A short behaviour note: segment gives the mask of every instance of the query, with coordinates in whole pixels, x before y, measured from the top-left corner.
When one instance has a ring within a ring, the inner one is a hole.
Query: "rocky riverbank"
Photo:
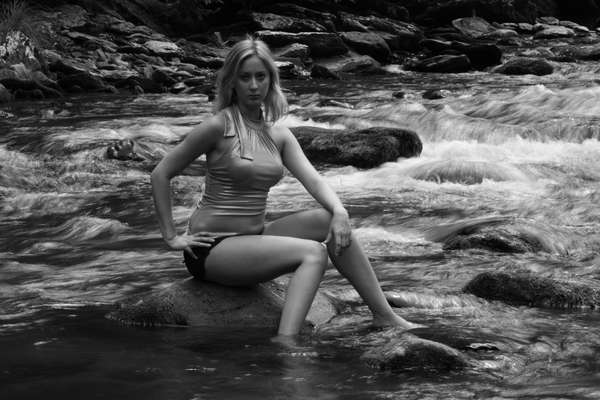
[[[352,1],[353,9],[311,0],[286,3],[266,2],[255,9],[222,10],[231,2],[222,2],[222,8],[190,6],[188,18],[196,19],[201,26],[197,32],[176,33],[173,15],[162,25],[136,2],[123,0],[99,6],[83,2],[66,2],[58,6],[29,5],[27,9],[27,25],[17,24],[11,29],[5,29],[5,37],[0,46],[0,102],[25,99],[59,98],[78,93],[202,93],[212,97],[215,71],[222,65],[224,55],[230,45],[248,33],[260,38],[269,44],[277,58],[278,66],[284,78],[309,79],[342,79],[349,74],[385,74],[389,64],[400,65],[403,69],[426,72],[455,73],[477,70],[508,74],[550,74],[557,63],[600,59],[600,41],[595,30],[577,23],[543,15],[558,10],[549,7],[532,10],[524,8],[492,12],[494,1],[470,1],[470,8],[453,1],[436,8],[428,8],[411,18],[411,12],[419,11],[417,0],[411,9],[382,1],[370,8],[360,7],[361,1]],[[226,12],[231,12],[230,25],[218,25]],[[180,15],[182,29],[192,23]],[[473,13],[489,18],[472,17]]]

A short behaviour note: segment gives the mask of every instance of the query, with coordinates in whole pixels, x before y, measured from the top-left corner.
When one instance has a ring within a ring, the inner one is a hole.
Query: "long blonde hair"
[[[216,98],[213,111],[217,112],[230,106],[236,102],[234,90],[235,82],[242,63],[249,57],[256,56],[263,62],[270,76],[270,85],[264,103],[264,117],[267,122],[275,122],[287,113],[288,109],[287,101],[281,89],[279,74],[272,55],[267,45],[263,41],[250,37],[238,42],[230,49],[218,74],[216,84]]]

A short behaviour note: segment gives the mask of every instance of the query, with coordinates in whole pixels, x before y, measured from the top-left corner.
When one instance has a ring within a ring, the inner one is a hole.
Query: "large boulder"
[[[340,35],[345,43],[359,53],[368,55],[380,62],[388,62],[391,56],[391,51],[386,41],[380,36],[378,34],[365,32],[342,32]]]
[[[134,299],[130,299],[116,310],[109,313],[106,318],[130,325],[155,326],[195,326],[218,327],[255,327],[276,328],[279,322],[285,297],[285,285],[282,278],[250,287],[229,287],[190,278],[175,283],[165,289]],[[325,324],[338,312],[330,298],[319,291],[306,318],[307,325],[313,327]]]
[[[538,276],[530,273],[485,272],[476,276],[465,286],[464,291],[489,300],[497,300],[514,304],[524,304],[529,306],[564,309],[577,308],[599,309],[600,305],[600,282],[591,279],[581,280],[560,280]]]
[[[547,75],[552,73],[554,69],[552,65],[547,61],[541,58],[525,57],[516,57],[493,69],[493,72],[509,75],[523,75],[527,74],[540,75]]]
[[[350,132],[343,130],[335,130],[304,126],[291,128],[307,156],[312,162],[342,165],[350,165],[360,168],[373,168],[385,162],[394,161],[401,157],[412,157],[419,156],[422,150],[422,143],[416,132],[395,128],[376,127]]]
[[[260,39],[266,42],[269,46],[276,47],[282,47],[294,43],[299,43],[307,45],[310,49],[311,55],[316,58],[323,57],[329,57],[348,53],[348,49],[339,35],[333,33],[323,32],[307,32],[293,33],[277,31],[263,31],[256,32],[256,36]]]

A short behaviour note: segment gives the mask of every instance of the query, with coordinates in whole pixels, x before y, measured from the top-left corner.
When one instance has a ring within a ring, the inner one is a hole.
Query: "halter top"
[[[190,221],[191,230],[221,231],[237,231],[263,226],[268,192],[283,176],[283,164],[277,147],[270,133],[270,128],[264,120],[255,121],[244,118],[237,106],[233,105],[222,111],[225,121],[224,137],[226,141],[225,150],[219,154],[207,154],[207,170],[204,187],[204,192]],[[242,226],[232,230],[238,224]]]

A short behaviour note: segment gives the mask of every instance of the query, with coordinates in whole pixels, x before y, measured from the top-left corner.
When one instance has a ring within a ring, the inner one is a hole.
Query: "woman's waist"
[[[235,214],[223,213],[222,210],[216,210],[209,206],[204,205],[200,205],[195,210],[190,218],[188,229],[190,233],[202,231],[227,233],[246,234],[260,234],[264,228],[265,218],[265,213],[247,215],[243,214]]]

